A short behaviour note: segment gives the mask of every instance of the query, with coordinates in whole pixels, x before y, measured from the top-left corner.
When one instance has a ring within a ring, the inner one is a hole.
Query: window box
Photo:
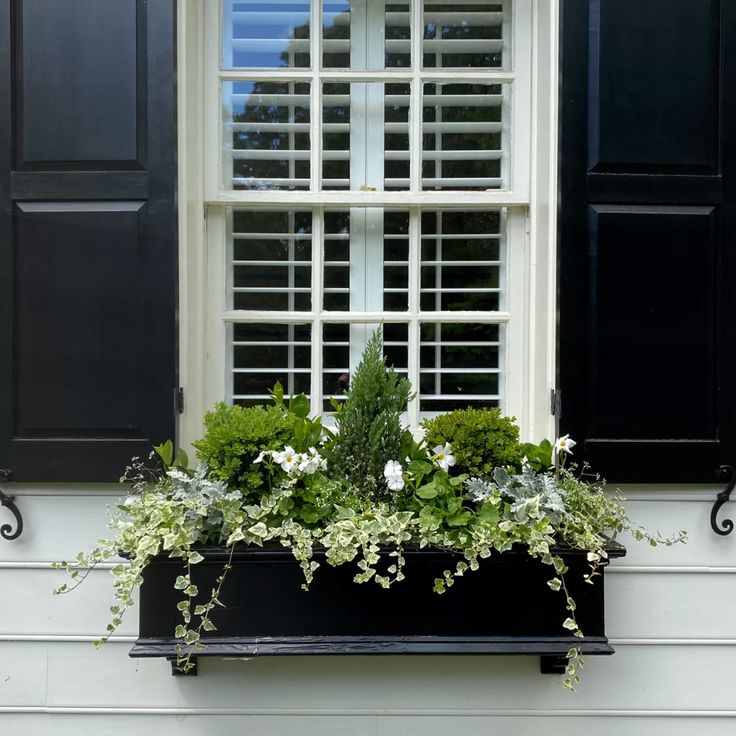
[[[554,575],[551,568],[530,557],[524,549],[514,550],[482,560],[478,571],[465,573],[443,596],[433,592],[433,580],[455,565],[458,556],[445,551],[415,548],[406,550],[406,579],[386,590],[373,583],[355,584],[352,579],[356,569],[350,565],[333,568],[317,555],[321,565],[308,592],[302,589],[303,573],[289,551],[280,547],[240,546],[236,551],[220,597],[226,608],[219,608],[213,619],[219,630],[202,635],[206,646],[197,656],[244,657],[280,655],[409,654],[458,654],[541,655],[543,672],[560,672],[569,648],[579,646],[583,654],[610,654],[614,652],[604,633],[604,575],[597,576],[592,586],[582,579],[588,568],[585,553],[571,550],[560,552],[570,570],[564,577],[569,591],[577,604],[577,620],[585,635],[582,639],[564,635],[565,597],[545,584]],[[182,571],[182,562],[160,555],[146,569],[141,592],[139,638],[130,653],[132,657],[164,657],[174,662],[177,654],[173,631],[180,620],[176,606],[182,594],[174,589],[174,580]],[[223,548],[202,548],[203,561],[192,568],[192,580],[205,595],[209,593],[229,556]],[[616,543],[609,547],[609,558],[625,556],[625,549]]]

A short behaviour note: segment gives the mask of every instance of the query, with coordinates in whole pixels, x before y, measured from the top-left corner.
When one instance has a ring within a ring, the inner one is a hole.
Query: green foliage
[[[501,467],[519,468],[525,451],[519,441],[519,430],[513,419],[502,416],[498,408],[476,410],[468,408],[441,415],[422,423],[427,430],[426,441],[429,447],[450,443],[457,463],[455,470],[483,477],[491,477],[494,468]]]
[[[434,590],[442,595],[463,575],[478,569],[484,558],[518,547],[550,567],[549,588],[564,596],[565,608],[560,620],[561,636],[583,637],[566,584],[567,566],[557,550],[566,547],[587,552],[589,583],[606,563],[610,540],[625,532],[654,546],[684,541],[684,532],[669,538],[653,535],[630,521],[621,499],[604,492],[603,481],[564,463],[569,451],[558,449],[558,467],[552,468],[552,443],[520,446],[516,424],[496,411],[462,410],[427,422],[428,442],[418,443],[399,424],[409,396],[409,385],[384,366],[379,335],[373,336],[355,375],[349,397],[336,417],[341,432],[334,436],[324,430],[319,417],[309,419],[309,402],[301,395],[286,401],[279,383],[272,392],[275,406],[244,408],[219,405],[206,418],[207,435],[195,445],[204,464],[189,470],[187,457],[168,442],[154,448],[164,471],[152,471],[136,460],[122,479],[133,486],[109,523],[112,534],[90,552],[54,565],[67,571],[73,583],[57,588],[59,594],[75,589],[95,566],[121,553],[130,563],[112,567],[116,600],[104,640],[117,630],[152,557],[163,555],[185,562],[184,571],[176,580],[180,621],[173,634],[177,641],[177,666],[185,671],[192,667],[191,658],[203,647],[202,632],[215,631],[222,590],[236,544],[275,545],[288,548],[299,563],[308,588],[320,564],[314,559],[316,547],[324,550],[327,565],[355,565],[355,583],[372,581],[385,589],[405,578],[403,548],[408,544],[457,552],[457,562],[434,580]],[[205,558],[197,549],[202,545],[226,546],[231,553],[213,587],[199,592],[190,571]],[[574,691],[585,663],[579,646],[571,645],[562,684]]]
[[[241,490],[245,496],[257,496],[265,481],[261,468],[252,464],[261,451],[280,449],[293,441],[295,423],[299,417],[280,406],[265,407],[261,406],[246,407],[218,403],[214,411],[207,413],[204,421],[206,432],[203,438],[194,442],[198,458],[209,467],[210,476],[225,483],[231,488]]]
[[[403,457],[401,451],[405,441],[405,430],[401,428],[400,415],[406,410],[411,390],[409,381],[399,378],[393,368],[387,368],[383,357],[381,336],[378,329],[370,339],[353,377],[343,407],[336,415],[338,432],[326,448],[326,452],[336,476],[346,479],[349,483],[361,489],[367,498],[377,499],[386,496],[387,486],[383,473],[385,464],[390,460],[399,460]]]

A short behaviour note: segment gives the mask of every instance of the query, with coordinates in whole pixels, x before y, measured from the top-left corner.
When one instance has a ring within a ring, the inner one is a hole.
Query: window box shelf
[[[452,569],[460,557],[446,551],[406,549],[406,579],[384,590],[374,583],[355,584],[352,579],[357,569],[350,564],[332,568],[319,553],[316,558],[321,564],[308,591],[302,590],[303,574],[289,551],[280,547],[238,547],[220,597],[226,608],[219,608],[212,617],[219,630],[202,635],[206,648],[197,652],[196,657],[245,657],[283,655],[493,654],[498,655],[540,655],[543,672],[560,672],[568,649],[578,645],[585,655],[614,653],[604,633],[604,575],[598,576],[592,586],[582,580],[588,566],[585,553],[566,549],[560,552],[569,568],[565,581],[577,605],[576,616],[585,638],[566,636],[561,624],[567,616],[563,594],[550,590],[546,583],[553,575],[553,569],[532,558],[523,550],[514,550],[482,560],[478,571],[467,571],[443,596],[433,592],[433,580],[446,569]],[[163,657],[175,662],[177,640],[172,636],[180,615],[176,608],[182,594],[174,589],[174,579],[184,570],[181,561],[159,556],[146,569],[141,592],[139,637],[129,655],[133,657]],[[192,568],[192,580],[206,596],[229,556],[223,548],[201,548],[204,560]],[[625,548],[615,543],[609,547],[609,558],[625,556]]]

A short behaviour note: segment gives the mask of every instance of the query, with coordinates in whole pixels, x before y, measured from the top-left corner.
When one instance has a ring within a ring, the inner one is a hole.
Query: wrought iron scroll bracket
[[[732,492],[736,486],[736,468],[730,465],[721,465],[716,472],[717,479],[721,482],[727,483],[726,487],[723,491],[719,492],[711,512],[711,526],[714,532],[722,537],[728,535],[734,530],[734,524],[732,520],[725,518],[721,524],[718,520],[718,513],[722,506],[726,504],[729,500]]]
[[[7,540],[13,540],[18,538],[21,534],[23,530],[23,519],[20,512],[15,503],[15,497],[4,493],[0,488],[0,505],[5,506],[12,513],[15,518],[16,524],[15,531],[10,524],[4,524],[0,526],[0,536]],[[8,482],[12,476],[12,470],[0,468],[0,484]]]

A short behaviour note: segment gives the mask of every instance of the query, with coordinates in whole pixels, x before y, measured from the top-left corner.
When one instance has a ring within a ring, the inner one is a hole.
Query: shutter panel
[[[147,456],[153,443],[174,435],[176,252],[175,227],[175,111],[174,0],[2,0],[0,11],[0,466],[12,469],[15,481],[116,481],[133,455]]]
[[[736,124],[736,3],[725,0],[567,0],[563,3],[560,280],[560,342],[561,430],[578,440],[585,459],[610,480],[633,482],[712,482],[717,464],[736,461],[735,402],[736,352]]]

